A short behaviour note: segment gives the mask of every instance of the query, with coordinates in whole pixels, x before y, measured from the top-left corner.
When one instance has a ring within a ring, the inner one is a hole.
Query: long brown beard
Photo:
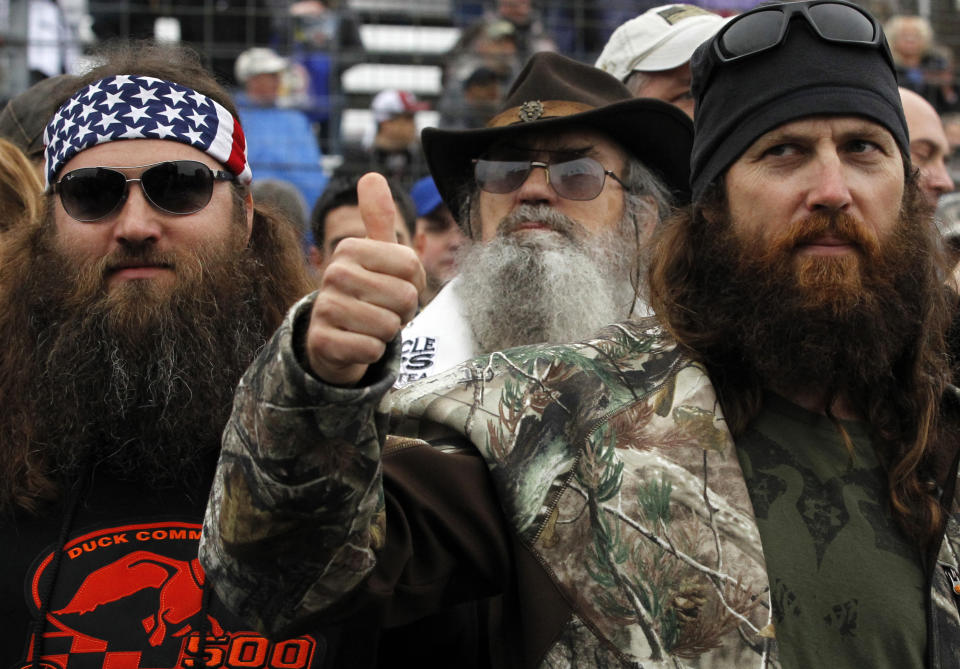
[[[84,466],[132,480],[150,481],[151,485],[194,484],[204,477],[214,461],[236,383],[269,332],[264,323],[255,280],[261,272],[249,249],[200,249],[160,259],[148,248],[136,248],[84,268],[54,248],[50,233],[41,233],[17,277],[8,277],[0,297],[5,316],[0,323],[0,338],[7,348],[0,371],[0,393],[11,401],[11,412],[0,418],[0,439],[26,440],[39,455],[33,462],[61,481],[70,479]],[[139,258],[170,263],[176,267],[176,283],[165,287],[143,280],[131,280],[108,291],[105,286],[105,268],[118,260]],[[8,452],[23,445],[10,442],[2,447]]]
[[[927,302],[925,276],[929,263],[924,229],[912,212],[903,211],[893,232],[881,242],[868,233],[866,225],[842,213],[834,215],[815,214],[787,229],[765,247],[762,241],[738,237],[726,212],[714,224],[713,236],[708,237],[701,260],[704,272],[719,289],[712,292],[711,299],[697,306],[717,334],[722,356],[753,369],[765,386],[790,393],[812,391],[826,399],[863,396],[863,389],[889,383],[909,342],[919,336],[918,329]],[[837,256],[812,256],[797,253],[801,245],[828,233],[853,243],[856,251]]]

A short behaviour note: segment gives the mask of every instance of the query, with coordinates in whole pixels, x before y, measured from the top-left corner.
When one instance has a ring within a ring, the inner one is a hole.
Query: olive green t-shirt
[[[762,413],[736,443],[757,520],[772,591],[773,619],[783,668],[878,669],[923,667],[926,647],[925,586],[920,553],[895,525],[887,502],[886,479],[863,425],[853,422],[842,423],[855,445],[852,459],[835,425],[825,416],[811,413],[777,396],[767,395]]]

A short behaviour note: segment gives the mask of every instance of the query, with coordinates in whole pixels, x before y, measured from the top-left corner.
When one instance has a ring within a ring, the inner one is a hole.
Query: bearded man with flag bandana
[[[313,629],[291,639],[269,639],[251,632],[213,596],[197,559],[200,524],[234,385],[291,303],[310,289],[299,245],[287,223],[252,202],[244,136],[230,98],[190,52],[169,47],[120,48],[82,79],[48,124],[45,134],[47,192],[44,215],[7,232],[0,262],[0,402],[4,407],[0,420],[0,565],[0,666],[115,669],[236,666],[314,669],[333,665],[340,648],[369,649],[334,629]]]

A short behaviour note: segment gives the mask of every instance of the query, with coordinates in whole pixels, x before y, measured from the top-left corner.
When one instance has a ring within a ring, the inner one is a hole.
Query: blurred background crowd
[[[308,215],[332,177],[348,178],[373,168],[395,179],[407,193],[428,172],[418,146],[419,130],[427,126],[464,129],[484,126],[529,54],[551,49],[593,64],[615,29],[663,0],[243,0],[0,0],[0,106],[45,78],[80,72],[93,65],[91,54],[97,46],[115,40],[147,38],[189,44],[202,53],[217,76],[233,88],[247,136],[251,162],[260,192],[287,204],[304,230],[306,249],[312,240]],[[902,86],[917,92],[939,112],[952,151],[947,162],[955,183],[960,177],[960,82],[954,65],[960,49],[960,0],[863,0],[859,3],[884,21]],[[757,0],[695,0],[691,3],[725,16],[758,5]]]

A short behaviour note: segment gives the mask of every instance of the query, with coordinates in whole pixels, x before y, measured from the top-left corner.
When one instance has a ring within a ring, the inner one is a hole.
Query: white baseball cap
[[[418,100],[416,96],[411,92],[403,90],[388,89],[380,92],[374,97],[371,103],[371,111],[377,124],[400,115],[412,115],[416,112],[428,109],[430,104]]]
[[[697,47],[716,33],[728,19],[696,6],[685,4],[671,4],[653,8],[619,26],[610,37],[595,65],[623,82],[633,71],[660,71],[672,69],[689,61]]]
[[[235,77],[242,84],[255,75],[268,73],[275,74],[284,71],[288,65],[288,61],[269,48],[255,47],[246,50],[239,54],[235,62]]]

